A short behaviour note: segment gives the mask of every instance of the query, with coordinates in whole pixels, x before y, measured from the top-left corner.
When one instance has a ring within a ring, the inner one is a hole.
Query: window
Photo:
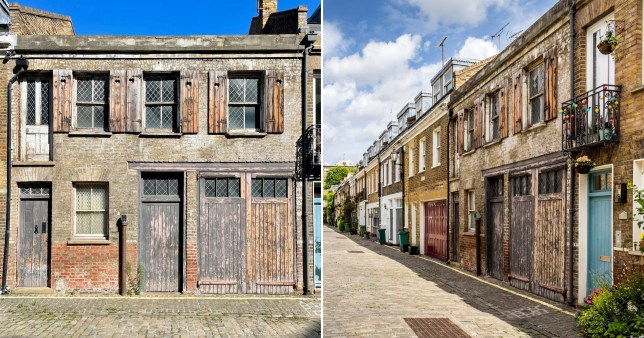
[[[390,159],[388,162],[388,168],[389,172],[387,177],[389,184],[391,184],[393,183],[392,176],[393,176],[393,172],[394,168],[393,161]]]
[[[314,124],[322,124],[321,114],[322,110],[321,105],[321,90],[322,86],[321,79],[321,73],[319,69],[314,71],[314,79],[315,95],[313,96],[314,102]]]
[[[432,162],[432,166],[435,167],[440,165],[441,147],[441,132],[440,128],[436,128],[433,133],[433,143]]]
[[[265,198],[283,198],[287,197],[287,179],[283,178],[253,178],[251,187],[252,193],[252,197]]]
[[[544,171],[539,173],[539,194],[548,194],[561,193],[562,189],[562,183],[563,171],[558,169],[554,170]],[[593,176],[595,178],[604,176]],[[611,187],[609,186],[606,188],[610,189]]]
[[[524,175],[520,176],[511,178],[511,194],[516,197],[521,196],[528,196],[532,194],[532,182],[531,175]]]
[[[419,144],[419,148],[418,171],[421,172],[425,170],[426,154],[426,140],[422,139]]]
[[[20,154],[21,159],[29,161],[50,161],[49,150],[50,146],[49,135],[49,128],[51,108],[51,80],[43,78],[27,77],[27,79],[21,82],[21,102],[20,107],[22,114],[21,123]]]
[[[443,85],[444,93],[446,93],[453,88],[452,76],[452,72],[450,71],[448,71],[444,74],[443,79]]]
[[[409,155],[408,159],[409,163],[408,168],[409,166],[409,177],[412,177],[414,172],[414,151],[411,147],[409,150]]]
[[[452,177],[457,177],[459,176],[460,164],[459,151],[460,151],[457,147],[453,147],[454,155],[454,159],[453,157],[454,163],[453,161],[454,165],[452,172]],[[458,141],[459,137],[458,132],[459,128],[458,123],[458,119],[454,119],[453,124],[453,131],[452,135],[454,135],[453,144],[458,145]]]
[[[473,190],[468,190],[467,193],[468,216],[468,231],[470,231],[474,232],[475,230],[475,216],[476,212],[475,201],[475,194]]]
[[[500,135],[499,118],[499,93],[498,91],[494,93],[489,95],[488,96],[489,109],[488,112],[489,129],[488,136],[488,141],[498,140]]]
[[[488,197],[490,198],[499,197],[503,197],[503,177],[497,177],[493,178],[488,179]]]
[[[145,125],[147,130],[170,131],[176,131],[177,102],[176,77],[172,76],[149,76],[145,78]]]
[[[440,79],[434,83],[433,86],[433,95],[434,103],[436,103],[439,99],[441,95],[441,83]]]
[[[106,123],[105,122],[108,109],[108,78],[105,76],[93,75],[81,76],[76,77],[76,128],[81,129],[90,129],[105,130]]]
[[[91,184],[79,183],[75,185],[76,191],[75,229],[74,234],[77,237],[108,238],[107,224],[108,198],[108,188],[106,184]]]
[[[473,149],[474,143],[474,108],[471,108],[466,110],[466,122],[465,120],[466,125],[464,129],[466,133],[465,138],[465,151],[469,151]]]
[[[234,130],[260,131],[260,110],[259,99],[260,81],[259,77],[231,77],[229,81],[229,98],[228,102],[229,106],[228,113],[229,129]]]
[[[529,72],[529,82],[528,86],[529,94],[529,120],[530,125],[533,125],[543,121],[544,119],[544,72],[545,68],[543,62]]]
[[[206,179],[204,185],[204,192],[206,197],[226,197],[231,198],[236,197],[240,197],[240,178],[212,178],[210,179]]]
[[[143,195],[150,196],[179,196],[179,178],[169,178],[164,176],[158,175],[149,175],[148,177],[144,177],[143,182]]]
[[[400,153],[396,159],[394,166],[395,177],[395,181],[393,182],[399,182],[401,178],[400,172],[401,158],[402,157]]]

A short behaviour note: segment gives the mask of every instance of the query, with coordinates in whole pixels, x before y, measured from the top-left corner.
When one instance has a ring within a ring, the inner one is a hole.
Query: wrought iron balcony
[[[297,145],[298,160],[297,167],[297,173],[299,178],[303,178],[304,167],[306,167],[306,178],[312,180],[321,180],[321,166],[322,162],[321,155],[322,144],[321,125],[317,124],[307,128],[305,135],[298,140]]]
[[[563,119],[562,128],[562,149],[565,151],[578,150],[584,147],[591,147],[604,145],[611,142],[619,142],[619,136],[620,108],[621,106],[620,98],[621,90],[621,86],[611,85],[606,84],[598,87],[562,104],[561,114]]]

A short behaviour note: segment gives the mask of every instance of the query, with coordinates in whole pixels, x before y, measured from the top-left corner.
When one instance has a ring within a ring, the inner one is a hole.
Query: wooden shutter
[[[507,93],[509,92],[509,83],[510,83],[509,79],[505,79],[503,87],[502,86],[499,92],[500,108],[499,116],[500,134],[500,138],[503,139],[509,135],[508,114],[508,101],[507,97],[508,97]]]
[[[265,124],[265,131],[268,133],[284,133],[284,77],[282,72],[271,70],[265,71],[264,110],[265,114],[264,118]]]
[[[126,86],[127,79],[125,70],[110,70],[109,97],[109,111],[110,131],[115,132],[126,132],[126,111],[127,95]]]
[[[227,92],[228,86],[227,75],[227,71],[209,71],[208,108],[208,132],[214,134],[225,134],[227,130],[228,96]]]
[[[141,132],[142,122],[142,84],[143,78],[142,71],[138,69],[133,70],[127,70],[126,75],[127,80],[126,87],[126,107],[125,130],[127,132]]]
[[[199,87],[198,83],[199,71],[182,71],[181,74],[180,84],[181,102],[181,132],[185,134],[194,134],[198,133],[199,107]]]
[[[513,134],[516,134],[522,131],[522,118],[523,110],[522,87],[522,69],[513,76],[513,121],[514,123]]]
[[[71,124],[72,112],[73,78],[71,70],[53,70],[53,115],[54,120],[53,129],[54,132],[69,132]]]
[[[553,48],[547,52],[544,57],[544,70],[545,74],[544,85],[544,120],[547,121],[551,120],[557,117],[557,56],[556,49]]]
[[[475,99],[474,110],[474,124],[473,128],[474,140],[473,148],[475,149],[479,147],[480,147],[481,143],[480,144],[481,136],[481,131],[480,104],[479,99]]]
[[[458,114],[458,120],[457,118],[458,123],[456,133],[457,131],[457,150],[459,155],[462,154],[464,147],[464,136],[463,131],[464,133],[464,124],[463,126],[464,118],[464,114],[465,114],[464,110],[460,110]]]

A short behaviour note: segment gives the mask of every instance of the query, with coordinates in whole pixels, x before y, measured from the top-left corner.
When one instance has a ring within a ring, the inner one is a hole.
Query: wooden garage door
[[[245,274],[246,270],[246,199],[242,197],[242,186],[240,177],[219,177],[200,180],[200,196],[202,203],[198,233],[198,286],[200,291],[206,293],[239,293],[246,292]]]
[[[510,179],[511,199],[510,230],[510,281],[512,285],[518,288],[530,291],[532,290],[533,271],[534,259],[533,255],[534,245],[534,197],[532,193],[532,175],[521,175]]]
[[[503,177],[488,178],[487,195],[488,199],[489,213],[487,227],[487,270],[489,275],[499,280],[503,280],[504,268],[503,229],[503,214],[504,210],[503,197]]]
[[[426,247],[425,252],[428,255],[441,260],[447,260],[447,214],[446,201],[427,202],[425,204],[425,239]]]
[[[149,292],[182,291],[182,243],[181,210],[182,180],[180,175],[174,174],[142,174],[141,221],[139,232],[139,261],[143,266],[143,291]]]
[[[295,257],[295,230],[292,219],[292,191],[290,180],[286,178],[256,177],[249,173],[241,173],[225,177],[202,178],[200,182],[201,190],[201,214],[198,235],[198,283],[200,291],[206,293],[244,293],[285,294],[292,291],[296,280]]]

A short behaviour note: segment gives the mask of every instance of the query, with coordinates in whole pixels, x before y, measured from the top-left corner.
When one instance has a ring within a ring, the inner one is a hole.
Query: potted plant
[[[583,174],[587,174],[592,168],[596,166],[596,163],[588,158],[589,157],[584,155],[579,157],[575,160],[573,160],[573,163],[576,169],[577,173]]]
[[[617,47],[620,41],[618,37],[614,33],[612,30],[608,30],[600,40],[597,47],[602,54],[607,55],[612,53]]]

